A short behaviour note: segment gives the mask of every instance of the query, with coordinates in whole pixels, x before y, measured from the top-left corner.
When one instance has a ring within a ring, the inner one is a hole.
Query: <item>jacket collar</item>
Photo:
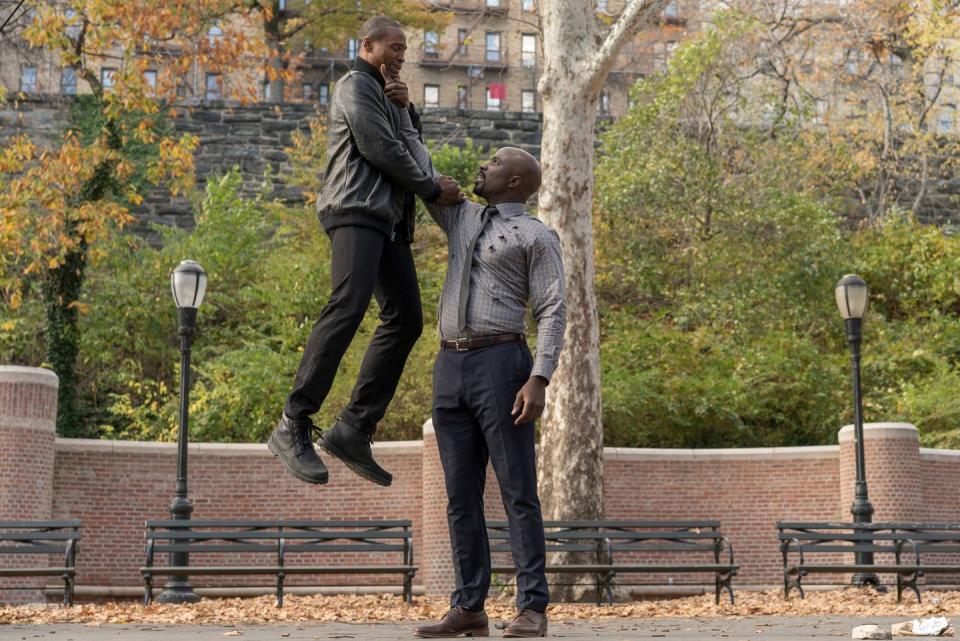
[[[382,88],[385,87],[385,82],[379,69],[374,66],[359,56],[355,59],[354,66],[354,70],[364,72],[370,74],[378,83]]]

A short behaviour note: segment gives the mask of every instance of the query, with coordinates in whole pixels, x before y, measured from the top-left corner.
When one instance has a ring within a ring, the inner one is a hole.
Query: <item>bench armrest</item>
[[[915,561],[915,565],[919,567],[921,562],[919,546],[916,541],[908,538],[897,541],[895,551],[896,565],[901,565],[901,554],[904,543],[909,543],[913,549]]]
[[[781,549],[783,556],[783,562],[785,570],[788,564],[788,558],[790,546],[791,543],[795,543],[799,556],[799,563],[802,567],[804,563],[804,557],[803,548],[798,538],[794,537],[781,543]]]
[[[725,543],[728,551],[729,563],[731,565],[735,565],[734,558],[734,550],[731,542],[727,536],[722,535],[717,538],[717,545],[715,551],[715,558],[718,565],[720,562],[720,557]]]

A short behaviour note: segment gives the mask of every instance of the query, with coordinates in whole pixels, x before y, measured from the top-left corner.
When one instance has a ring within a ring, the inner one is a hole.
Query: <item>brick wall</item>
[[[0,519],[78,518],[85,524],[78,557],[78,585],[137,589],[142,584],[137,569],[143,562],[143,524],[146,519],[166,518],[174,489],[176,450],[175,444],[55,439],[56,378],[41,369],[0,367]],[[843,429],[835,446],[714,450],[605,449],[604,499],[607,518],[666,519],[717,518],[733,543],[741,569],[736,586],[778,586],[781,563],[775,531],[776,520],[849,520],[854,476],[852,429]],[[432,424],[426,423],[422,442],[376,443],[375,456],[394,473],[395,485],[385,489],[360,480],[337,462],[330,460],[331,483],[314,487],[291,478],[262,444],[191,444],[188,493],[195,507],[194,518],[409,519],[413,521],[418,584],[428,593],[443,594],[452,588],[453,576],[447,527],[444,483]],[[870,497],[876,507],[875,520],[956,521],[960,512],[960,452],[918,448],[916,428],[902,424],[868,424],[864,429]],[[289,578],[289,585],[398,585],[396,579],[344,575]],[[495,476],[488,470],[485,510],[487,518],[498,519],[504,515]],[[39,584],[0,580],[0,600],[38,598],[40,593],[4,592],[3,588]],[[197,587],[239,585],[235,580],[215,577],[194,579]],[[811,576],[809,583],[840,583],[845,576]],[[244,584],[270,585],[270,578],[243,579]],[[330,562],[362,561],[362,558],[332,557]],[[21,563],[22,559],[0,558],[2,564]],[[677,576],[674,585],[688,582],[690,577]],[[626,584],[646,577],[623,577]],[[674,577],[658,576],[658,583]]]

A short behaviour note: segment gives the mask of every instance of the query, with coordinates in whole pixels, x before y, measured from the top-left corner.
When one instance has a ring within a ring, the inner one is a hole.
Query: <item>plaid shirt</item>
[[[557,366],[565,328],[564,279],[560,242],[556,232],[528,212],[522,203],[503,203],[498,205],[478,238],[472,261],[465,332],[458,332],[458,313],[460,286],[466,249],[479,227],[484,205],[468,201],[455,205],[426,204],[430,214],[448,236],[448,267],[439,306],[438,330],[444,340],[509,333],[523,333],[528,301],[538,326],[536,350],[532,374],[549,380]],[[401,120],[401,134],[415,160],[428,172],[438,178],[427,151],[415,129]]]

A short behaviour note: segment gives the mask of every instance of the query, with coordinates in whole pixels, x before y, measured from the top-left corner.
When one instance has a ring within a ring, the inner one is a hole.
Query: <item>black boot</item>
[[[333,427],[326,431],[318,442],[319,446],[329,454],[339,459],[350,469],[362,478],[382,486],[390,486],[392,482],[392,475],[377,464],[373,459],[371,447],[372,435],[358,430],[338,418]]]
[[[292,419],[283,414],[277,426],[268,440],[268,448],[272,453],[280,458],[288,471],[299,480],[313,484],[326,484],[328,480],[328,470],[316,452],[311,441],[311,431],[317,429],[309,420],[295,423]]]

